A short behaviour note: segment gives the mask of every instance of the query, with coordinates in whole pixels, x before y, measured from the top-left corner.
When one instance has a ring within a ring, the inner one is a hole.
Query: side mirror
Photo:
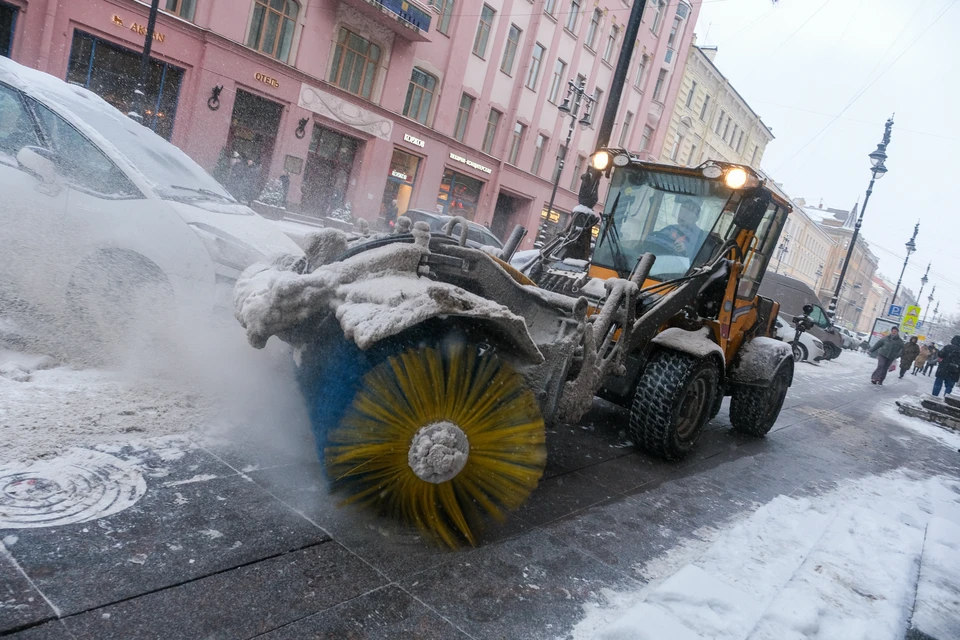
[[[18,164],[22,169],[35,176],[43,183],[49,185],[57,184],[57,175],[56,164],[50,156],[50,152],[40,147],[28,146],[21,148],[16,157]]]

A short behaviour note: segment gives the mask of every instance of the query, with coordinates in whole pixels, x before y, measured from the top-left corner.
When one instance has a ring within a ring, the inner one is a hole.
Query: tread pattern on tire
[[[740,387],[734,390],[731,398],[730,411],[730,418],[733,428],[740,433],[755,437],[763,437],[770,431],[781,409],[778,409],[772,420],[764,421],[765,414],[771,402],[778,403],[782,409],[783,400],[771,396],[772,382],[770,387]],[[779,376],[787,375],[782,367],[775,373],[774,381]],[[783,394],[785,398],[789,386],[786,386]]]
[[[718,391],[716,366],[712,361],[701,359],[685,353],[667,350],[662,350],[655,353],[639,378],[630,411],[629,425],[631,437],[638,446],[651,453],[667,460],[676,460],[686,456],[698,440],[704,424],[709,420],[714,397],[708,397],[702,421],[689,444],[679,445],[675,433],[676,397],[705,366],[713,370],[714,384],[710,387],[715,395]]]

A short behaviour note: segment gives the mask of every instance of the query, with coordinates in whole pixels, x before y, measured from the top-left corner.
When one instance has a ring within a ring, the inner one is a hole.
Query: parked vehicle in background
[[[185,153],[90,92],[0,56],[0,247],[0,293],[27,302],[36,316],[69,320],[106,339],[118,339],[134,314],[152,320],[155,310],[189,308],[210,311],[222,290],[221,302],[229,302],[230,287],[245,267],[276,253],[302,254],[296,244],[272,224],[239,203]]]
[[[863,339],[858,337],[856,333],[849,329],[838,327],[838,330],[842,338],[842,348],[852,350],[856,350],[859,346]]]
[[[824,358],[824,343],[806,331],[801,333],[798,344],[792,345],[797,330],[793,327],[791,319],[780,314],[775,323],[776,337],[784,342],[791,344],[795,361],[805,361],[818,362]]]
[[[466,244],[472,248],[479,248],[484,245],[499,249],[503,249],[503,243],[488,229],[480,224],[468,221],[467,238]],[[453,217],[419,209],[411,209],[402,214],[410,219],[414,223],[420,221],[426,222],[433,233],[443,233],[446,225]],[[452,235],[458,236],[460,232],[458,224],[453,230]]]
[[[820,304],[815,291],[804,282],[781,274],[767,272],[760,287],[759,295],[771,298],[779,303],[781,314],[787,317],[802,316],[804,304],[813,305],[813,311],[810,315],[815,325],[810,332],[822,342],[825,350],[824,359],[829,360],[839,356],[843,347],[843,337]]]

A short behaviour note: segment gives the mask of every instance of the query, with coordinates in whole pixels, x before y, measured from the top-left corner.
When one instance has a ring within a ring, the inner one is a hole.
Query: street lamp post
[[[778,248],[778,259],[777,266],[775,269],[775,273],[778,273],[784,254],[789,253],[789,236],[785,235],[781,243]]]
[[[558,110],[563,114],[571,117],[564,147],[558,158],[551,194],[547,211],[548,216],[552,214],[556,194],[565,163],[565,159],[570,147],[578,113],[582,103],[585,103],[584,114],[579,123],[585,127],[591,124],[591,110],[596,100],[594,96],[585,94],[585,79],[581,78],[579,84],[569,81],[567,94]]]
[[[922,320],[925,324],[927,315],[929,308],[933,303],[936,285],[934,285],[928,297],[928,305],[924,310],[924,314]],[[918,298],[919,301],[919,295]]]
[[[883,162],[888,158],[885,152],[890,141],[892,127],[894,122],[892,117],[886,121],[884,135],[876,150],[868,155],[872,165],[872,176],[866,194],[864,204],[857,219],[837,285],[829,306],[828,313],[832,318],[835,314],[842,284],[853,253],[868,203],[873,190],[874,183],[888,171]]]
[[[905,245],[907,252],[903,267],[892,297],[891,305],[897,305],[897,295],[902,282],[903,276],[911,255],[916,251],[916,246],[915,241],[919,227],[919,222],[916,223],[912,237]]]
[[[921,287],[919,292],[917,296],[918,303],[922,298],[922,294],[925,286],[929,281],[928,275],[931,267],[933,263],[928,263],[928,266],[924,275],[921,279]]]
[[[815,273],[816,279],[814,289],[819,299],[820,296],[819,284],[822,276],[823,276],[823,272],[824,264],[820,263],[816,272]]]
[[[159,8],[159,0],[152,0],[141,58],[140,69],[131,109],[127,115],[133,119],[143,124],[143,117],[145,94],[145,87],[149,70],[149,64],[156,21]]]

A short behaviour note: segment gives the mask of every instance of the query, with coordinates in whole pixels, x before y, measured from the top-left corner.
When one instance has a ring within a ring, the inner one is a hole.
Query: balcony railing
[[[413,0],[341,0],[360,10],[380,24],[390,29],[399,35],[415,41],[428,41],[427,35],[429,31],[431,20],[431,15],[427,9],[423,8]]]

